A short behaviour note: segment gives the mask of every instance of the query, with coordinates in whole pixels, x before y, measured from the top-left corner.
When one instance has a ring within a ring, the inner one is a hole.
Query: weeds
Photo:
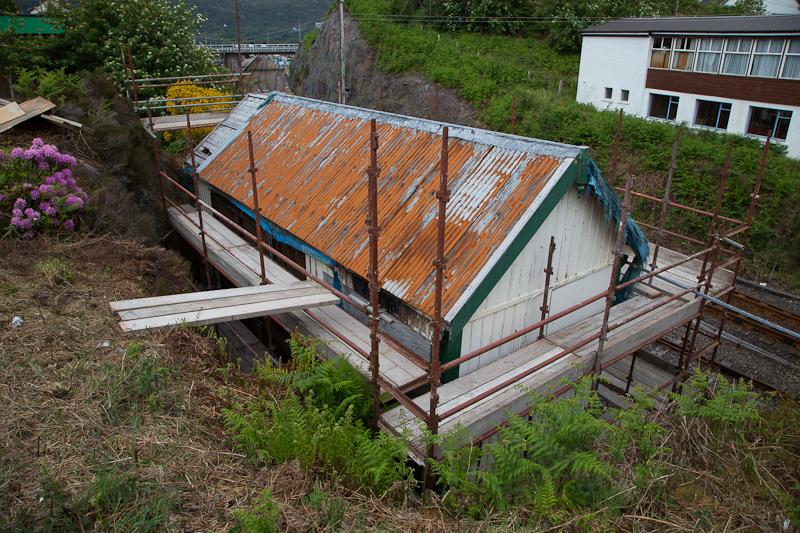
[[[242,510],[234,511],[234,515],[238,521],[238,530],[244,533],[272,533],[278,531],[276,523],[280,513],[280,508],[272,499],[272,494],[271,490],[267,489],[258,497],[256,504],[249,510]]]
[[[125,362],[118,372],[112,373],[105,384],[106,398],[103,407],[104,413],[108,420],[115,422],[120,420],[124,416],[130,414],[137,418],[143,411],[154,411],[169,410],[173,403],[165,391],[170,378],[170,370],[162,365],[155,355],[141,353],[141,346],[136,343],[130,343],[125,351]]]
[[[46,470],[42,472],[39,484],[39,506],[43,511],[43,517],[24,516],[14,523],[4,525],[0,522],[1,529],[15,531],[82,531],[92,529],[110,531],[132,531],[143,532],[163,530],[168,524],[168,517],[176,505],[176,496],[159,485],[142,481],[133,474],[110,468],[101,468],[96,471],[90,483],[81,491],[72,495],[59,480]]]
[[[55,257],[36,263],[36,268],[45,278],[50,286],[65,285],[72,285],[75,274],[74,270],[67,262],[60,258]]]

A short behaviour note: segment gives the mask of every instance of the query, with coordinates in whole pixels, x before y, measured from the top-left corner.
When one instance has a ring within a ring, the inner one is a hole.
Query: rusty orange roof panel
[[[249,207],[253,207],[246,129],[252,131],[258,182],[259,203],[264,217],[355,273],[367,278],[367,178],[365,170],[369,162],[369,119],[377,120],[379,175],[378,206],[380,231],[379,270],[384,289],[430,317],[433,309],[433,263],[435,255],[437,202],[434,193],[438,186],[441,143],[441,123],[274,93],[216,153],[209,156],[199,170],[202,179]],[[447,262],[442,314],[447,314],[502,245],[548,183],[580,153],[581,148],[456,126],[449,126],[449,187],[451,194],[447,207],[445,250]]]

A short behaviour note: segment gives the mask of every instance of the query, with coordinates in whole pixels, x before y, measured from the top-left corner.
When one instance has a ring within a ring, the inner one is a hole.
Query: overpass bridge
[[[299,43],[241,43],[241,54],[296,54],[299,48]],[[239,51],[238,44],[234,42],[230,43],[208,43],[204,45],[218,55],[233,54]]]

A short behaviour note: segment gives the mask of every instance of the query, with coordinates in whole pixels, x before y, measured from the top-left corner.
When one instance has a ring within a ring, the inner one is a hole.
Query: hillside
[[[475,120],[486,128],[561,142],[590,146],[593,158],[608,171],[616,124],[616,115],[574,102],[578,55],[557,53],[538,34],[524,37],[482,33],[457,32],[413,22],[405,23],[390,18],[393,12],[387,5],[355,0],[348,2],[349,11],[360,14],[345,26],[348,32],[348,69],[352,77],[347,80],[357,106],[380,100],[377,92],[384,86],[384,99],[396,105],[387,109],[401,113],[459,123],[461,116],[439,111],[424,98],[416,99],[408,96],[427,83],[440,88],[440,100],[456,96],[474,111]],[[763,194],[751,238],[754,254],[747,264],[748,274],[761,281],[800,289],[800,208],[796,200],[800,191],[800,161],[786,158],[780,147],[773,147],[766,174]],[[710,209],[729,137],[710,132],[692,130],[683,133],[674,188],[678,202]],[[638,175],[639,189],[660,196],[676,126],[632,117],[624,119],[619,173]],[[335,76],[330,67],[331,56],[335,56],[337,18],[334,14],[311,48],[298,60],[293,86],[304,95],[335,99]],[[736,135],[731,184],[724,201],[723,214],[735,217],[744,216],[761,151],[759,142]],[[705,239],[707,228],[698,220],[673,212],[667,227]],[[389,91],[393,79],[418,77],[420,83]],[[658,214],[639,205],[635,214],[642,220],[653,221]],[[516,124],[512,127],[512,109],[516,101]]]

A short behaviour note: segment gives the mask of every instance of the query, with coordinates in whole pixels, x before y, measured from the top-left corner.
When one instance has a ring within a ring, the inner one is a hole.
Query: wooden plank
[[[261,285],[242,287],[230,289],[213,290],[153,297],[115,301],[109,304],[114,313],[136,309],[160,306],[219,299],[240,296],[244,296],[299,288],[318,287],[314,282],[299,281],[288,285],[283,284]]]
[[[125,332],[147,329],[157,329],[184,324],[192,326],[203,325],[238,320],[283,313],[290,311],[329,305],[339,300],[332,294],[306,296],[223,308],[206,310],[193,313],[176,314],[137,320],[124,321],[119,324]]]
[[[212,309],[238,306],[257,303],[281,300],[292,298],[310,296],[324,296],[330,292],[320,287],[300,287],[296,288],[287,288],[266,292],[257,292],[253,294],[232,296],[220,298],[140,308],[118,312],[120,319],[124,321],[170,315],[192,313]]]
[[[0,124],[7,122],[22,116],[26,113],[16,102],[12,102],[0,108]]]
[[[57,105],[42,97],[36,97],[19,104],[19,106],[24,112],[24,114],[0,124],[0,132],[6,131],[21,123],[44,113],[56,107]]]

